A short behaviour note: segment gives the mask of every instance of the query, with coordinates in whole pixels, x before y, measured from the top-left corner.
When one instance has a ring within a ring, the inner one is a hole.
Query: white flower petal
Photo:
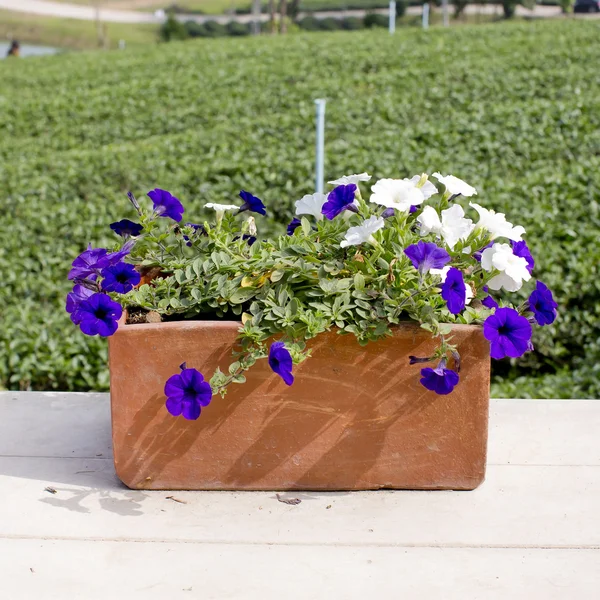
[[[432,175],[444,185],[451,195],[455,195],[459,194],[466,197],[470,197],[477,194],[476,189],[468,184],[464,181],[452,175],[444,176],[437,172]]]
[[[353,184],[358,185],[359,182],[368,182],[372,177],[365,172],[360,174],[355,174],[344,176],[338,179],[328,182],[328,184],[335,185],[344,185]]]
[[[479,220],[475,227],[478,229],[485,229],[490,233],[493,239],[500,237],[505,237],[514,241],[521,241],[525,230],[522,226],[515,226],[506,220],[505,214],[496,212],[485,208],[476,203],[470,203],[470,206],[474,208],[479,214]]]
[[[442,223],[436,210],[430,206],[425,206],[416,220],[420,223],[420,232],[422,236],[432,233],[440,234],[442,230]]]
[[[314,216],[317,220],[321,220],[323,216],[321,212],[323,204],[327,201],[327,195],[320,193],[316,193],[311,195],[306,195],[301,199],[295,202],[296,210],[296,215],[301,215],[305,214]]]
[[[427,199],[434,195],[438,193],[438,191],[434,184],[427,179],[424,184],[419,188],[423,194],[425,199]],[[422,175],[416,175],[408,180],[414,183],[418,188],[418,184],[423,176],[427,176],[424,174]]]
[[[372,189],[372,194],[370,198],[370,202],[374,203],[403,212],[409,212],[411,206],[423,204],[425,198],[421,190],[415,186],[414,182],[407,179],[400,180],[390,179],[382,179],[375,183]]]
[[[230,205],[215,203],[208,203],[203,206],[206,208],[211,208],[215,210],[215,211],[219,211],[223,212],[224,211],[235,210],[239,209],[239,206],[235,205]]]
[[[495,269],[501,272],[492,278],[488,284],[491,290],[498,290],[501,288],[511,292],[518,291],[522,286],[524,281],[528,281],[531,277],[527,267],[528,265],[526,259],[515,255],[510,245],[496,243],[490,248],[486,248],[482,253],[481,262],[482,268],[486,271],[490,272]]]
[[[460,205],[454,204],[449,208],[442,211],[442,224],[441,233],[446,243],[451,250],[459,240],[466,240],[474,228],[472,220],[464,217],[464,210]]]
[[[363,223],[358,226],[350,227],[345,234],[345,239],[339,244],[342,248],[355,245],[359,245],[370,240],[371,237],[375,232],[384,227],[385,223],[382,217],[371,216],[368,220],[363,221]]]

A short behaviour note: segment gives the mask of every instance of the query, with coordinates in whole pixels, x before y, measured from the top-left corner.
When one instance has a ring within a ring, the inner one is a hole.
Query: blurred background
[[[535,275],[552,289],[560,307],[556,324],[535,331],[535,351],[520,360],[494,362],[493,394],[498,397],[591,398],[600,396],[600,218],[599,209],[600,175],[599,2],[590,0],[532,5],[509,0],[496,4],[394,4],[396,18],[390,20],[390,4],[376,0],[309,0],[264,2],[245,0],[181,0],[173,6],[162,0],[68,1],[0,0],[0,307],[0,390],[107,390],[108,382],[106,341],[81,335],[63,310],[70,262],[88,244],[116,244],[108,223],[133,215],[125,194],[130,190],[140,198],[157,185],[181,199],[192,222],[202,218],[204,202],[232,202],[243,187],[264,200],[271,210],[257,225],[263,234],[281,232],[289,221],[294,201],[314,190],[315,98],[326,98],[325,179],[367,170],[375,179],[436,171],[455,174],[477,188],[481,205],[505,212],[511,222],[524,225],[536,265]]]

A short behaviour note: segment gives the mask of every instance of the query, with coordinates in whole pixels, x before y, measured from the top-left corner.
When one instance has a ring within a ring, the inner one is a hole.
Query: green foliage
[[[174,15],[170,14],[167,19],[160,28],[160,36],[162,40],[167,42],[187,39],[188,35],[188,31],[185,25],[176,19]]]
[[[387,28],[389,25],[389,18],[387,15],[376,13],[368,13],[364,18],[364,24],[366,28],[383,27]]]
[[[528,376],[526,391],[532,396],[592,397],[600,395],[600,292],[598,232],[600,228],[600,97],[594,92],[600,77],[595,66],[598,23],[563,20],[410,32],[394,37],[378,31],[215,40],[164,45],[118,53],[69,55],[0,63],[0,206],[0,386],[12,389],[107,389],[106,342],[82,335],[63,312],[70,261],[90,242],[111,247],[118,240],[107,227],[112,220],[136,216],[123,208],[126,190],[140,193],[161,185],[183,200],[191,218],[201,215],[204,202],[232,202],[239,189],[255,190],[269,206],[272,218],[261,223],[261,234],[281,232],[292,211],[293,201],[312,191],[314,160],[314,98],[327,97],[326,178],[365,169],[378,178],[437,168],[464,178],[486,196],[486,203],[524,225],[537,266],[534,274],[553,290],[560,306],[556,325],[535,331],[535,352],[516,365],[493,364],[501,387]]]

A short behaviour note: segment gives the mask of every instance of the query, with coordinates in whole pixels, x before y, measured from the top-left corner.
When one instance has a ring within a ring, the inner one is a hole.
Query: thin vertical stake
[[[394,35],[396,26],[396,0],[390,0],[389,5],[389,33]]]
[[[315,191],[318,193],[323,193],[324,177],[324,148],[325,126],[325,113],[326,99],[315,99],[316,109],[316,164],[315,187]]]
[[[443,14],[443,26],[445,27],[449,27],[449,13],[448,0],[442,0]]]
[[[423,29],[428,29],[429,25],[429,15],[430,7],[428,2],[424,3],[423,7],[422,18],[422,25]]]

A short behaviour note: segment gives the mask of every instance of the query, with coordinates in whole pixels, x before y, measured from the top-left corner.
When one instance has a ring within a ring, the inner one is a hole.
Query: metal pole
[[[396,0],[390,0],[389,5],[389,33],[394,35],[396,24]]]
[[[442,0],[443,16],[443,23],[444,27],[448,27],[449,25],[449,15],[448,4],[448,0]]]
[[[429,25],[429,14],[430,8],[429,3],[424,3],[423,7],[422,18],[422,25],[423,29],[428,29]]]
[[[253,18],[252,25],[252,31],[253,35],[259,35],[261,31],[261,24],[260,20],[262,5],[261,0],[253,0],[252,7],[252,14]]]
[[[326,99],[315,99],[316,109],[316,164],[315,187],[315,191],[318,193],[323,193],[324,175],[324,141],[325,133],[324,129],[325,125],[325,113]]]

